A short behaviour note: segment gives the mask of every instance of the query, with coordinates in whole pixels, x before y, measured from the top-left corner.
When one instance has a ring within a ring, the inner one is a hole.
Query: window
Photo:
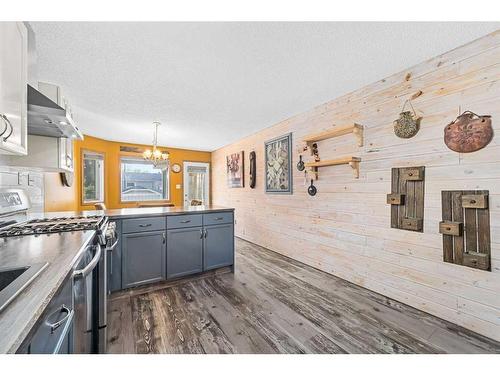
[[[169,179],[168,172],[164,170],[156,168],[149,162],[136,158],[121,158],[121,202],[133,202],[159,200],[169,200]]]
[[[83,151],[83,174],[82,183],[83,187],[82,191],[83,199],[83,203],[89,203],[104,202],[104,155],[98,153],[87,151]]]

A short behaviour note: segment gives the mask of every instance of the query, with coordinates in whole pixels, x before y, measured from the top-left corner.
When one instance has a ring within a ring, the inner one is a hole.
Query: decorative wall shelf
[[[420,167],[392,168],[391,175],[391,193],[387,195],[387,204],[391,205],[391,228],[413,231],[423,232],[424,206],[424,189],[425,167]],[[450,228],[450,231],[455,230]]]
[[[352,133],[356,137],[358,146],[361,147],[363,146],[363,126],[359,124],[353,124],[342,126],[336,126],[332,129],[323,132],[310,135],[303,138],[303,140],[311,151],[312,156],[312,144],[316,143],[316,142],[340,136]]]
[[[361,159],[357,157],[345,157],[343,158],[335,159],[316,162],[311,162],[305,163],[305,167],[312,168],[316,178],[317,179],[318,172],[317,171],[318,167],[341,165],[346,164],[350,165],[353,170],[355,178],[359,178],[359,164]]]
[[[442,191],[442,216],[443,220],[439,224],[439,231],[443,236],[443,260],[447,262],[479,269],[487,271],[491,271],[490,215],[488,206],[489,190],[464,191],[458,190],[456,191]]]

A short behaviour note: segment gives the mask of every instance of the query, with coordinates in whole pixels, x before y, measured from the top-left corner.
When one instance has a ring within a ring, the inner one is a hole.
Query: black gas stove
[[[36,219],[31,220],[17,224],[7,226],[6,228],[0,230],[0,238],[9,237],[31,235],[36,235],[75,231],[98,230],[105,219],[104,216],[76,216],[72,217],[59,217]]]

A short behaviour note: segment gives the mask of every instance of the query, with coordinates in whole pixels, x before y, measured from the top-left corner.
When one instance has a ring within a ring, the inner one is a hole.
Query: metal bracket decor
[[[249,155],[250,163],[250,188],[254,189],[256,184],[256,155],[255,151],[251,151]]]
[[[447,262],[479,269],[491,271],[490,260],[491,247],[490,242],[490,221],[488,204],[489,190],[478,190],[476,191],[442,191],[442,220],[439,224],[439,231],[443,236],[443,260]]]
[[[410,231],[423,232],[424,204],[424,177],[425,167],[392,168],[391,193],[387,195],[387,204],[391,204],[391,227]]]

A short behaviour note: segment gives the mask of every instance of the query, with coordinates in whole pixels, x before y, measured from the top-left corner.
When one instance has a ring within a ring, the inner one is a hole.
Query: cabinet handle
[[[73,310],[70,310],[67,306],[63,304],[57,312],[64,312],[65,316],[63,318],[58,321],[54,323],[48,323],[48,319],[47,318],[46,324],[50,327],[51,333],[52,334],[67,320],[73,315]]]
[[[185,223],[189,223],[192,221],[190,220],[184,220],[179,222],[185,224]]]
[[[152,226],[152,224],[150,223],[148,224],[140,224],[139,227],[143,228]]]
[[[206,228],[204,231],[204,238],[207,238],[208,232],[208,231]]]
[[[12,135],[13,131],[13,127],[10,121],[5,114],[2,114],[2,118],[3,118],[6,124],[6,128],[7,127],[7,123],[10,128],[10,132],[5,136],[3,137],[3,141],[7,141],[10,136]],[[1,134],[3,135],[3,134],[5,131]]]
[[[166,242],[166,237],[165,233],[162,233],[162,243],[165,244]]]
[[[213,220],[217,221],[223,220],[223,217],[218,217]]]
[[[200,239],[203,239],[204,237],[204,230],[202,229],[200,229]]]

